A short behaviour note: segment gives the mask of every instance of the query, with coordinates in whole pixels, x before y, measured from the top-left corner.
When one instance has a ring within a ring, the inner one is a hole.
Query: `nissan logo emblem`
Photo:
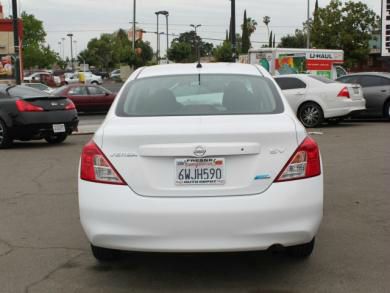
[[[198,146],[194,149],[193,154],[197,157],[203,157],[205,155],[206,151],[206,149],[202,146]]]

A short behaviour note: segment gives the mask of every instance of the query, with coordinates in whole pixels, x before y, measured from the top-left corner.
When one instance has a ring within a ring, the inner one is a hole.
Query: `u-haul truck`
[[[307,73],[319,75],[327,77],[331,79],[335,79],[346,74],[345,70],[342,66],[344,62],[344,53],[342,50],[302,49],[270,48],[263,48],[259,49],[251,49],[247,55],[240,56],[240,63],[260,64],[273,75],[277,75],[301,73]]]

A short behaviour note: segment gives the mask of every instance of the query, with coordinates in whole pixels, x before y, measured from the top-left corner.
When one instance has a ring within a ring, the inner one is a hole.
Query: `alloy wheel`
[[[322,114],[321,110],[318,106],[314,104],[310,104],[303,107],[300,112],[300,117],[299,117],[304,126],[309,127],[315,127],[319,125],[322,121]]]

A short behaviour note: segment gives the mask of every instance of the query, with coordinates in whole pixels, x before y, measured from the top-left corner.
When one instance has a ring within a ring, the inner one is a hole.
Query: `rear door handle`
[[[387,90],[381,90],[381,92],[387,92]]]

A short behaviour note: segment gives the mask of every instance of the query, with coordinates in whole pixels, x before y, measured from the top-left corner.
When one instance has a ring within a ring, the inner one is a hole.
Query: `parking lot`
[[[325,194],[324,217],[317,240],[315,251],[311,258],[305,261],[298,261],[287,257],[281,253],[166,254],[144,253],[127,254],[123,260],[115,263],[99,265],[90,253],[89,245],[79,223],[77,192],[77,172],[79,156],[83,145],[90,139],[91,135],[74,135],[60,146],[51,146],[43,142],[16,143],[14,148],[0,151],[0,293],[37,292],[146,292],[158,290],[171,292],[388,292],[390,285],[390,255],[389,251],[390,231],[390,200],[388,186],[390,179],[390,126],[389,122],[359,121],[315,129],[315,138],[320,144],[324,166],[325,180]]]

